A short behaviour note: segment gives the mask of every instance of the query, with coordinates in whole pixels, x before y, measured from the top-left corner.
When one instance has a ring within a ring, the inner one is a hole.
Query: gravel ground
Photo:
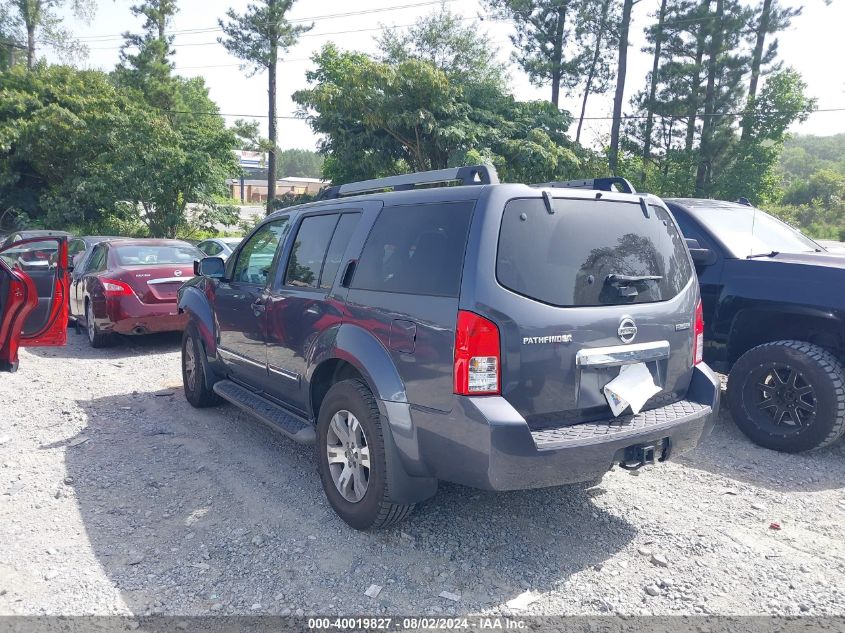
[[[615,468],[597,488],[563,488],[496,494],[446,484],[404,524],[383,532],[358,534],[334,516],[320,487],[312,451],[279,436],[231,406],[197,412],[187,404],[181,390],[178,337],[170,336],[126,340],[109,350],[91,350],[82,336],[70,334],[67,348],[23,350],[20,372],[0,377],[0,614],[363,614],[525,613],[530,614],[845,614],[845,443],[809,455],[783,455],[752,446],[724,414],[705,445],[676,461],[631,474]]]

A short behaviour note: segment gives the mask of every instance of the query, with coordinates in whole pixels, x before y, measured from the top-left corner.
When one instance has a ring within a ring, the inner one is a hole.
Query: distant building
[[[230,179],[226,181],[232,198],[245,203],[258,203],[265,202],[267,198],[267,181],[262,179]],[[330,183],[321,179],[300,177],[287,177],[276,180],[276,197],[300,195],[304,193],[315,194]]]

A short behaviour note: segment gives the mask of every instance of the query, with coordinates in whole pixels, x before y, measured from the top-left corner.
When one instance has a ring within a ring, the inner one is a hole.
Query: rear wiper
[[[764,253],[752,254],[747,256],[746,259],[749,259],[765,257],[769,257],[769,258],[777,256],[779,253],[779,251],[774,251]]]
[[[609,274],[606,279],[606,283],[613,285],[622,285],[633,284],[648,281],[658,281],[662,279],[662,276],[658,275],[641,275],[637,276],[631,275],[613,274]]]

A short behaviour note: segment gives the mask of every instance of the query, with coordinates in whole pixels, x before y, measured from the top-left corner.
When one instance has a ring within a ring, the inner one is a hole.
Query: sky
[[[438,9],[438,3],[427,0],[298,0],[290,13],[290,18],[315,25],[285,57],[280,65],[278,85],[278,116],[292,116],[296,109],[289,95],[307,85],[305,71],[312,66],[310,56],[328,42],[334,42],[339,48],[374,53],[380,29],[407,27],[418,18]],[[180,10],[173,23],[176,72],[186,77],[203,76],[210,92],[229,122],[255,114],[266,131],[267,74],[249,75],[216,39],[220,34],[217,21],[230,7],[241,13],[249,3],[235,0],[179,0]],[[822,0],[805,0],[803,13],[794,20],[789,30],[779,35],[779,58],[802,74],[819,109],[844,108],[838,112],[814,112],[806,122],[793,126],[792,133],[826,135],[845,132],[845,64],[840,63],[845,52],[841,31],[845,20],[845,0],[833,0],[829,6]],[[88,25],[66,13],[65,26],[90,48],[87,60],[75,62],[79,67],[111,70],[119,60],[120,34],[127,30],[140,31],[141,20],[130,15],[131,0],[99,0],[96,15]],[[483,0],[447,0],[447,6],[487,38],[509,70],[512,92],[520,99],[549,99],[550,87],[534,87],[511,59],[510,22],[486,20]],[[634,7],[625,101],[644,85],[652,60],[640,50],[646,42],[642,32],[656,12],[659,0],[641,0]],[[304,120],[284,119],[279,120],[279,145],[283,148],[315,149],[318,140]],[[581,140],[596,147],[609,137],[610,121],[589,120],[585,122]],[[590,96],[586,117],[609,117],[613,111],[611,94]],[[580,95],[563,98],[560,106],[576,114],[580,108]],[[43,51],[51,61],[57,61],[49,51]],[[782,0],[781,5],[797,4]],[[371,13],[348,15],[364,11]]]

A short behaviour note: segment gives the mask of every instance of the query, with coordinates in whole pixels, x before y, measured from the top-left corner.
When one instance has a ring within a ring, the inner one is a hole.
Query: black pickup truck
[[[845,255],[829,252],[793,228],[749,204],[693,199],[666,199],[688,243],[699,279],[704,313],[704,360],[714,369],[729,374],[727,402],[737,426],[757,444],[780,451],[795,452],[824,447],[838,440],[845,432],[845,298]]]

